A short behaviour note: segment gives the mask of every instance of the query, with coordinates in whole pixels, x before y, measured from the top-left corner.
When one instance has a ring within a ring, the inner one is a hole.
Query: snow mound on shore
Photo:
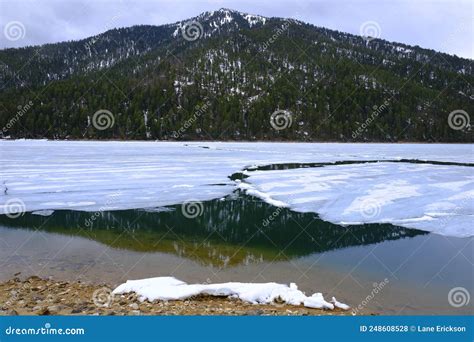
[[[332,303],[325,300],[321,293],[316,293],[309,297],[297,288],[297,284],[291,283],[290,285],[274,283],[247,283],[233,282],[213,284],[188,284],[173,277],[157,277],[148,279],[134,280],[129,280],[125,283],[118,286],[113,292],[113,294],[122,294],[134,292],[138,295],[140,300],[147,300],[151,301],[160,300],[183,300],[198,295],[203,294],[213,296],[224,296],[234,298],[238,298],[243,301],[255,304],[285,303],[291,305],[304,305],[305,307],[323,309],[333,309],[336,307],[346,310],[350,309],[348,305],[338,302],[333,296]]]

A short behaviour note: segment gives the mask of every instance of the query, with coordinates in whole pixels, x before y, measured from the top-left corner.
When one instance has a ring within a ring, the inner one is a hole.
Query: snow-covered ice
[[[323,220],[342,225],[354,225],[366,223],[390,223],[409,228],[416,228],[441,234],[461,237],[472,236],[474,231],[474,175],[472,167],[462,166],[398,163],[381,162],[375,163],[329,166],[275,171],[256,171],[246,172],[250,177],[237,186],[244,191],[274,205],[281,205],[300,212],[316,212]]]
[[[118,286],[113,292],[113,294],[123,294],[133,292],[137,294],[142,301],[146,300],[150,301],[161,300],[183,300],[197,295],[204,294],[212,296],[223,296],[227,297],[238,298],[243,301],[255,304],[260,304],[285,303],[291,305],[303,305],[310,308],[331,309],[335,307],[348,310],[349,306],[339,302],[333,297],[331,303],[326,301],[321,293],[316,293],[309,297],[297,288],[296,284],[292,283],[288,285],[271,282],[269,283],[249,283],[233,282],[213,284],[188,284],[173,277],[157,277],[148,279],[134,280],[129,280],[125,283]]]
[[[461,144],[361,144],[315,143],[140,142],[18,140],[14,141],[0,140],[0,214],[6,213],[12,201],[27,211],[43,214],[60,209],[89,211],[106,210],[141,209],[151,210],[191,200],[204,201],[223,197],[240,188],[276,206],[287,206],[294,210],[315,212],[328,221],[343,224],[370,222],[389,222],[409,228],[416,228],[452,236],[473,236],[474,231],[472,227],[474,184],[472,166],[395,163],[352,164],[280,171],[248,171],[245,183],[233,182],[229,176],[251,166],[284,163],[324,163],[340,161],[396,160],[409,159],[461,163],[474,163],[473,145]]]

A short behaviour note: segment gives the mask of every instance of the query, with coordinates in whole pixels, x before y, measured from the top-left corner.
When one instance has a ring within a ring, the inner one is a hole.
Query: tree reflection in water
[[[413,229],[408,229],[387,224],[375,224],[344,227],[320,220],[315,214],[294,212],[285,208],[277,208],[255,198],[241,194],[234,194],[225,198],[202,203],[202,214],[193,219],[187,218],[183,213],[180,205],[171,206],[157,210],[133,210],[98,212],[85,212],[65,210],[56,211],[50,216],[43,216],[27,213],[20,218],[12,219],[0,214],[0,223],[6,227],[34,229],[92,239],[112,247],[144,252],[166,252],[193,259],[206,265],[223,267],[239,265],[262,261],[284,260],[351,246],[364,245],[418,235],[427,233]]]

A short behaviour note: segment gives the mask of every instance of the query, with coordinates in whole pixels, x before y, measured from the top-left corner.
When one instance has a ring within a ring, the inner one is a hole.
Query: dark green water
[[[97,241],[112,247],[142,252],[160,252],[173,253],[183,257],[193,258],[202,263],[222,267],[237,265],[249,260],[262,261],[289,259],[353,246],[374,244],[383,241],[412,237],[426,233],[418,230],[402,228],[387,224],[375,224],[343,227],[320,220],[314,213],[297,213],[285,208],[277,208],[252,197],[240,194],[220,200],[205,201],[199,209],[200,216],[189,218],[184,214],[181,205],[166,207],[162,212],[153,212],[142,210],[128,210],[109,212],[55,211],[51,216],[44,216],[27,213],[19,218],[11,219],[4,215],[0,216],[0,225],[18,228],[36,228],[43,231],[83,237]]]

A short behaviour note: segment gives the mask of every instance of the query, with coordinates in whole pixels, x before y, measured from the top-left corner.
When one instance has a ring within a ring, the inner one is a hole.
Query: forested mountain
[[[160,26],[138,26],[111,30],[84,40],[0,51],[0,136],[13,138],[102,139],[211,139],[232,140],[423,141],[472,142],[472,131],[468,122],[474,108],[472,61],[427,49],[329,30],[291,19],[269,18],[222,9],[214,12],[207,12],[186,21]],[[447,117],[454,110],[465,111],[462,124],[454,130]],[[284,127],[275,127],[272,115],[276,111],[283,115]],[[108,122],[97,123],[101,115],[110,115]]]

